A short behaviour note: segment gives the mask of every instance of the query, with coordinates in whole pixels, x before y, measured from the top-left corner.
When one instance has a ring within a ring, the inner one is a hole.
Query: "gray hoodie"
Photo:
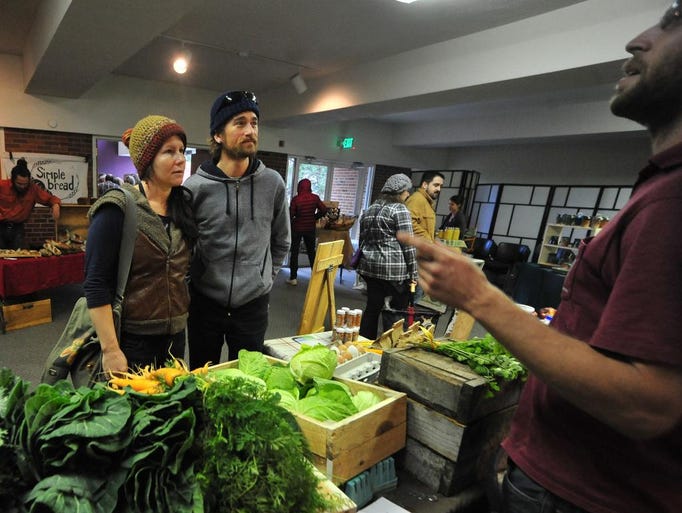
[[[190,272],[191,285],[200,293],[227,307],[233,308],[241,306],[271,291],[274,278],[282,265],[290,247],[291,237],[285,186],[283,179],[277,172],[267,167],[258,159],[253,159],[246,173],[240,178],[229,178],[211,161],[204,162],[196,172],[183,184],[193,192],[193,208],[199,231],[195,257]]]

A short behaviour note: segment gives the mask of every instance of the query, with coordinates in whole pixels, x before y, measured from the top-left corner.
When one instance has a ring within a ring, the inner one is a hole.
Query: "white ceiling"
[[[667,0],[483,0],[421,0],[412,4],[383,0],[0,0],[0,12],[4,21],[0,30],[0,53],[22,56],[26,94],[78,99],[103,80],[116,75],[180,84],[190,90],[250,89],[271,102],[271,120],[281,126],[302,126],[329,121],[367,119],[396,124],[419,147],[443,147],[477,143],[476,136],[465,137],[450,125],[463,119],[524,116],[524,112],[552,109],[570,104],[586,106],[607,101],[625,55],[623,47],[634,32],[620,34],[617,50],[606,44],[589,48],[580,40],[558,42],[571,50],[549,56],[550,65],[524,61],[524,56],[514,53],[517,42],[502,42],[494,49],[480,49],[496,36],[524,30],[550,40],[556,34],[544,32],[553,25],[570,24],[594,7],[595,16],[633,6],[647,15],[666,4]],[[330,107],[314,103],[320,92],[347,80],[355,87],[354,100]],[[189,73],[180,77],[170,70],[170,60],[183,45],[193,54]],[[420,137],[408,135],[435,121],[442,128],[438,136]],[[289,82],[290,77],[300,72],[310,89],[299,97]],[[432,62],[452,62],[456,69],[444,66],[440,77],[433,77]],[[482,41],[467,60],[467,46],[478,41]],[[513,135],[498,134],[490,139],[505,140]],[[540,39],[523,43],[543,46]],[[603,27],[604,38],[609,37],[609,26]],[[587,18],[584,25],[596,25],[594,20]],[[507,52],[503,67],[498,61]]]

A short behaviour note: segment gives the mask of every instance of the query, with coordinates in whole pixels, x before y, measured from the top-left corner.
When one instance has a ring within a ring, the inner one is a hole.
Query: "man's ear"
[[[214,141],[219,144],[222,144],[222,140],[220,138],[217,134],[214,134],[213,137]]]

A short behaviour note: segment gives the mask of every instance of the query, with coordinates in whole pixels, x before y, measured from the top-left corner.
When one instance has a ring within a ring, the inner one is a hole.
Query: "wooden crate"
[[[6,332],[37,325],[52,322],[51,303],[50,299],[6,305],[2,306]]]
[[[400,350],[388,350],[383,352],[380,369],[379,383],[394,390],[405,392],[410,398],[463,424],[470,424],[478,419],[517,403],[523,386],[523,382],[504,383],[502,390],[489,397],[487,383],[485,379],[472,371],[468,366],[455,361],[449,357],[417,348]]]
[[[395,390],[403,391],[408,394],[406,448],[399,456],[397,464],[432,491],[448,496],[461,492],[470,486],[480,484],[487,472],[492,473],[498,446],[508,431],[523,385],[521,381],[503,384],[502,390],[490,395],[486,380],[466,366],[446,356],[421,349],[412,349],[383,351],[379,382]]]
[[[357,414],[337,422],[327,421],[323,422],[298,413],[293,413],[313,453],[313,464],[335,484],[343,483],[397,452],[405,446],[407,427],[407,398],[405,393],[393,391],[380,386],[339,378],[333,379],[347,385],[354,394],[361,390],[371,391],[383,398],[379,403]],[[237,367],[238,361],[233,361],[210,367],[214,369]],[[272,362],[276,362],[286,365],[286,361],[268,358]]]
[[[494,464],[499,445],[508,431],[516,406],[512,406],[491,414],[470,425],[464,425],[415,401],[408,399],[407,417],[408,422],[406,447],[399,460],[402,467],[430,490],[450,497],[464,490],[471,485],[482,482],[494,473]]]

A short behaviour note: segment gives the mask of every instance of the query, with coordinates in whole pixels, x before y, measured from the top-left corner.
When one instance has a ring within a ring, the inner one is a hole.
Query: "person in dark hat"
[[[36,203],[50,207],[55,221],[59,220],[61,199],[41,187],[33,180],[26,159],[20,158],[12,169],[10,180],[0,180],[0,249],[20,249],[25,247],[24,236],[24,223],[29,217]]]
[[[268,321],[269,293],[290,247],[290,226],[285,185],[279,173],[265,166],[257,157],[260,111],[256,96],[249,91],[229,91],[218,96],[210,109],[210,142],[212,159],[204,162],[185,184],[194,194],[194,210],[199,229],[199,238],[190,274],[191,302],[188,325],[190,365],[197,368],[208,362],[218,363],[224,342],[229,346],[229,359],[235,359],[240,349],[262,351]]]
[[[192,247],[197,237],[197,229],[191,209],[191,193],[181,185],[184,178],[186,138],[184,130],[177,122],[164,116],[150,115],[139,120],[135,127],[124,132],[122,139],[128,148],[140,180],[137,185],[125,183],[107,191],[91,208],[88,214],[90,222],[86,247],[86,273],[84,288],[90,314],[102,346],[102,363],[104,372],[122,372],[149,365],[160,366],[171,356],[184,358],[185,333],[189,302],[189,293],[186,281]],[[119,247],[122,239],[126,197],[123,187],[133,196],[136,206],[137,232],[128,282],[123,303],[120,339],[116,335],[112,310],[117,281]]]
[[[404,174],[395,174],[388,178],[382,188],[379,196],[361,216],[360,221],[359,247],[362,252],[356,272],[361,275],[367,286],[367,302],[360,326],[360,335],[372,340],[377,337],[380,315],[382,319],[383,330],[387,329],[404,314],[408,305],[411,282],[417,278],[417,266],[414,248],[398,241],[396,235],[398,231],[406,231],[412,234],[412,225],[410,213],[404,203],[412,188],[411,178]],[[387,296],[391,298],[389,304],[394,313],[382,311]]]

